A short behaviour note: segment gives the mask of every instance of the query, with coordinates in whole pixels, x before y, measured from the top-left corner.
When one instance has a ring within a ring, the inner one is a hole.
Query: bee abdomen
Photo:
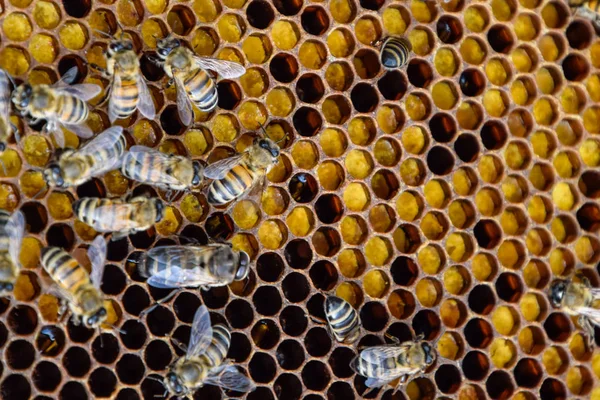
[[[210,204],[221,205],[226,203],[238,197],[253,185],[255,177],[255,174],[247,168],[243,163],[232,168],[223,179],[213,181],[210,186],[207,199]]]
[[[208,74],[207,72],[201,69],[197,69],[194,74],[185,80],[185,87],[191,100],[195,103],[199,110],[204,112],[208,112],[212,110],[217,106],[218,98],[217,88],[214,82]]]
[[[231,338],[231,334],[226,326],[220,324],[212,327],[213,331],[213,335],[211,343],[206,350],[202,357],[204,357],[207,363],[212,367],[220,365],[227,355],[230,346]]]
[[[117,115],[120,119],[129,117],[136,109],[139,99],[139,88],[136,81],[123,81],[120,88],[114,88],[112,93],[113,101]]]
[[[89,110],[86,102],[74,96],[68,95],[61,95],[61,101],[58,112],[58,116],[59,120],[67,124],[77,125],[82,123],[86,121],[89,114]]]
[[[97,212],[97,208],[105,206],[110,206],[114,202],[108,199],[90,198],[81,198],[73,203],[72,207],[75,215],[83,222],[95,228],[96,230],[101,229],[108,229],[113,223],[114,217],[113,213],[104,213],[101,219]]]
[[[47,247],[42,250],[41,257],[43,267],[54,280],[64,288],[71,292],[75,292],[81,285],[89,283],[89,274],[80,266],[78,262],[61,248],[53,247]]]
[[[156,156],[150,152],[136,152],[132,153],[127,153],[123,162],[122,173],[129,178],[139,182],[148,183],[155,183],[160,182],[160,176],[164,172],[152,167],[155,165],[154,161]]]
[[[355,334],[359,328],[358,316],[356,311],[348,302],[344,301],[337,302],[333,301],[330,304],[330,299],[327,300],[329,306],[326,310],[331,329],[338,340],[343,340],[350,336]]]
[[[4,210],[0,210],[0,249],[8,249],[10,242],[10,240],[6,231],[6,226],[10,218],[10,214]]]
[[[411,45],[409,41],[404,38],[394,37],[390,37],[383,44],[380,54],[380,61],[384,68],[389,69],[394,69],[401,68],[408,62],[409,54],[411,50]]]

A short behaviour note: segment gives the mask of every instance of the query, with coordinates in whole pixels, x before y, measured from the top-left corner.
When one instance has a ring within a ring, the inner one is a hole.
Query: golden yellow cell
[[[49,212],[52,217],[57,220],[64,220],[69,218],[73,215],[73,211],[71,205],[73,199],[66,193],[57,192],[53,192],[48,196],[47,203]]]
[[[387,240],[383,238],[375,236],[368,240],[365,246],[365,257],[369,263],[375,266],[382,266],[386,264],[392,253],[391,247]]]
[[[195,53],[201,56],[211,56],[217,48],[218,44],[212,36],[210,31],[205,29],[197,29],[192,37],[191,44],[192,48]]]
[[[472,261],[471,269],[473,273],[474,277],[480,281],[487,281],[494,274],[495,270],[495,264],[490,254],[480,253],[475,255]]]
[[[352,182],[345,188],[343,196],[343,201],[347,208],[351,211],[362,211],[366,208],[369,203],[370,199],[368,190],[362,183]]]
[[[351,306],[356,307],[360,303],[362,296],[360,289],[350,282],[342,282],[336,289],[335,295],[347,301]]]
[[[204,210],[202,205],[197,197],[193,194],[189,193],[182,199],[180,204],[180,208],[185,218],[191,222],[199,222],[203,215]]]
[[[33,29],[30,21],[27,16],[23,13],[16,12],[10,14],[6,16],[3,22],[2,28],[6,39],[17,42],[21,42],[27,40],[31,35]]]
[[[11,149],[6,149],[0,156],[0,165],[3,167],[0,167],[0,177],[13,177],[17,176],[21,168],[22,162],[17,152]]]
[[[447,48],[440,48],[436,53],[434,60],[434,65],[436,70],[440,75],[449,77],[454,75],[457,70],[457,61],[454,53],[451,49]]]
[[[534,220],[534,222],[540,223],[544,223],[547,219],[548,213],[544,199],[540,196],[534,196],[530,201],[528,207],[528,213],[530,217]]]
[[[487,64],[485,68],[486,75],[490,82],[495,85],[501,86],[505,84],[507,80],[509,75],[509,71],[507,71],[503,63],[500,59],[491,59]]]
[[[513,14],[515,11],[515,4],[506,0],[492,0],[491,5],[494,16],[500,21],[507,21],[511,19]]]
[[[144,2],[148,11],[152,14],[161,14],[166,8],[167,4],[167,0],[144,0]]]
[[[445,248],[448,255],[452,261],[457,262],[462,262],[469,258],[472,249],[472,245],[468,237],[460,233],[453,233],[448,236],[445,244]]]
[[[356,38],[362,43],[366,45],[371,45],[380,38],[381,33],[381,29],[376,20],[368,17],[363,17],[356,22],[355,29]]]
[[[596,140],[592,139],[584,140],[579,148],[579,153],[582,160],[587,166],[594,167],[600,165],[600,143]]]
[[[0,208],[7,211],[13,211],[17,207],[19,200],[18,189],[11,185],[10,184],[0,183]]]
[[[485,13],[482,8],[475,6],[471,6],[465,10],[464,14],[464,18],[465,26],[470,30],[476,33],[482,32],[486,26],[488,21],[487,15]]]
[[[427,278],[419,281],[416,286],[415,290],[416,296],[420,303],[425,307],[433,307],[438,301],[441,295],[440,291],[441,289],[439,283],[436,281]]]
[[[375,144],[373,151],[376,161],[380,164],[386,166],[392,166],[396,164],[400,155],[400,150],[392,139],[388,138],[380,138]]]
[[[233,208],[231,215],[234,221],[239,228],[244,229],[251,229],[256,225],[260,218],[260,211],[255,203],[249,200],[243,200],[236,203]]]
[[[451,294],[455,295],[459,295],[465,288],[468,283],[465,279],[465,276],[462,274],[465,274],[459,266],[452,266],[445,270],[443,277],[444,288]]]
[[[542,68],[536,72],[536,79],[537,87],[542,93],[546,94],[550,94],[554,92],[555,88],[555,82],[551,72],[548,68]]]
[[[560,177],[567,178],[571,178],[577,173],[578,169],[578,161],[575,156],[567,152],[559,152],[555,157],[553,161],[553,165],[557,173]]]
[[[340,186],[344,179],[344,174],[342,168],[337,164],[333,162],[327,161],[320,164],[317,170],[318,178],[320,183],[325,190],[336,190]]]
[[[535,294],[531,293],[527,293],[521,298],[520,305],[521,313],[526,321],[532,322],[537,321],[543,311],[544,303],[540,304],[540,301]]]
[[[33,16],[34,20],[40,28],[45,29],[53,29],[57,27],[60,21],[60,14],[58,8],[54,3],[47,1],[36,1],[33,12]]]
[[[317,165],[318,159],[318,152],[314,145],[309,141],[299,141],[292,147],[291,154],[294,161],[299,168],[310,169]]]
[[[28,70],[30,66],[30,62],[27,54],[24,49],[8,46],[0,51],[0,67],[13,76],[23,75]]]
[[[259,35],[251,35],[245,39],[242,45],[242,49],[247,59],[250,63],[261,64],[267,60],[270,55],[271,51],[271,46],[269,40],[265,36]]]
[[[443,324],[448,327],[453,328],[458,326],[463,318],[463,311],[462,306],[457,300],[453,299],[446,299],[441,305],[439,313]]]
[[[261,125],[264,126],[266,122],[267,117],[267,113],[262,104],[255,101],[245,101],[240,107],[238,111],[238,117],[241,123],[246,129],[255,130],[260,129]]]
[[[415,194],[406,191],[401,193],[397,200],[396,205],[396,209],[400,218],[407,221],[412,221],[416,219],[419,215],[422,209],[422,204],[419,198]]]
[[[342,155],[345,151],[347,146],[347,140],[344,134],[339,130],[332,128],[326,128],[320,135],[319,139],[320,141],[321,148],[326,155],[330,157],[338,157]]]
[[[401,253],[405,253],[412,252],[412,248],[416,245],[418,245],[418,241],[416,244],[410,234],[409,227],[399,226],[393,233],[393,240],[396,247]]]
[[[395,222],[395,214],[392,209],[383,204],[379,204],[371,208],[369,214],[369,220],[373,229],[378,232],[386,232],[390,230]]]
[[[410,2],[411,14],[416,20],[423,23],[427,23],[432,21],[435,15],[432,11],[430,7],[428,2],[423,0],[414,0]]]
[[[251,68],[240,78],[240,83],[245,93],[249,96],[254,97],[258,97],[265,93],[268,86],[268,78],[261,69]]]
[[[418,186],[423,179],[425,172],[423,164],[417,159],[413,158],[409,158],[401,163],[400,168],[400,174],[402,179],[404,183],[410,186]]]
[[[522,230],[521,222],[518,216],[515,212],[509,210],[505,210],[502,214],[500,218],[500,222],[503,232],[508,235],[515,235],[519,234]]]
[[[600,133],[600,107],[593,106],[586,109],[583,114],[583,123],[586,130],[591,133]]]
[[[291,167],[289,160],[285,157],[281,155],[280,156],[277,163],[267,174],[267,177],[269,181],[276,183],[282,182],[288,178]]]
[[[373,270],[366,274],[363,280],[363,287],[367,295],[371,296],[373,298],[382,298],[385,294],[390,284],[389,279],[386,274],[382,271],[378,270]]]
[[[294,107],[294,97],[292,93],[287,89],[283,88],[273,88],[268,94],[266,100],[267,107],[270,113],[275,116],[281,117],[285,117],[289,115]]]
[[[561,13],[562,15],[562,9],[557,8],[553,3],[547,3],[545,7],[541,11],[541,15],[543,20],[545,24],[548,28],[558,28],[562,18]]]
[[[453,186],[454,191],[459,195],[464,196],[469,195],[476,185],[477,182],[472,173],[468,170],[464,168],[459,168],[454,174],[452,178]]]
[[[442,208],[446,203],[449,190],[444,182],[439,180],[431,180],[427,182],[424,188],[424,193],[426,202],[433,208]]]
[[[483,98],[483,105],[487,112],[491,117],[501,117],[505,113],[507,105],[503,93],[499,90],[493,89],[491,90],[485,91]]]
[[[86,44],[88,40],[88,34],[86,30],[82,25],[78,23],[73,21],[69,21],[60,27],[59,36],[60,40],[64,47],[70,50],[81,50]]]
[[[43,34],[35,34],[31,39],[29,45],[29,50],[31,54],[34,59],[41,63],[51,63],[55,60],[56,56],[56,45],[54,40],[51,36]]]
[[[590,400],[600,400],[600,388],[594,388],[590,394]]]
[[[567,371],[566,380],[566,384],[570,392],[576,395],[584,394],[585,387],[591,384],[590,379],[587,375],[587,371],[582,367],[572,367]]]
[[[528,41],[533,40],[537,36],[538,32],[535,25],[534,21],[531,15],[527,14],[520,14],[517,18],[514,24],[513,28],[517,38],[523,41]]]
[[[296,236],[303,237],[308,235],[312,229],[314,225],[314,217],[312,212],[308,208],[304,207],[295,207],[288,215],[286,219],[286,223],[291,233],[292,233]]]
[[[247,0],[222,0],[222,3],[226,6],[230,8],[238,9],[243,7],[245,4]]]
[[[470,130],[476,128],[480,123],[482,118],[481,113],[477,107],[473,104],[467,102],[463,102],[458,108],[456,115],[457,120],[461,128]]]
[[[599,74],[596,74],[592,75],[587,79],[586,86],[587,91],[592,101],[596,102],[600,102],[600,76]]]
[[[38,167],[45,167],[52,155],[52,150],[46,138],[41,135],[33,134],[35,135],[27,135],[22,141],[22,147],[25,158],[30,165]]]
[[[533,115],[537,123],[543,125],[550,125],[555,118],[555,113],[553,104],[550,99],[546,98],[540,98],[534,103],[533,110]],[[584,115],[584,125],[585,123],[585,113]]]
[[[379,107],[377,113],[377,121],[380,129],[387,134],[391,134],[396,132],[402,123],[402,117],[401,113],[399,109],[392,106],[384,105]]]
[[[545,266],[538,261],[530,261],[523,269],[523,278],[527,286],[531,288],[537,288],[544,278],[546,274],[545,273]]]
[[[467,37],[462,43],[459,50],[462,58],[467,63],[475,65],[481,64],[484,59],[486,55],[485,47],[482,46],[479,41],[471,37]]]
[[[404,149],[410,153],[415,154],[420,154],[423,150],[426,144],[427,138],[427,132],[423,128],[419,126],[414,125],[405,129],[402,133],[401,139]]]
[[[513,269],[517,268],[522,260],[523,252],[519,245],[515,242],[511,240],[505,240],[498,249],[498,260],[504,267],[508,268]]]
[[[513,331],[519,322],[515,312],[511,308],[507,306],[500,306],[493,311],[492,318],[492,322],[496,330],[502,335],[511,335]]]
[[[289,50],[295,47],[298,42],[300,35],[298,29],[294,23],[290,21],[284,20],[279,20],[273,24],[271,31],[271,37],[275,45],[280,49],[285,50]]]
[[[345,30],[341,29],[336,29],[330,33],[327,39],[327,43],[329,50],[334,57],[339,57],[341,58],[349,56],[352,53],[354,45],[352,37],[350,33]]]
[[[203,130],[197,129],[189,129],[185,134],[183,140],[185,147],[192,156],[200,156],[206,153],[209,146],[207,139],[208,132],[206,134]]]
[[[451,83],[447,82],[438,82],[433,86],[431,94],[434,104],[439,108],[445,110],[450,110],[455,106],[458,99],[456,91],[454,87]],[[485,104],[485,96],[484,98],[484,106]]]
[[[332,16],[335,21],[342,24],[350,22],[353,19],[356,12],[356,7],[353,1],[349,0],[331,0],[329,3],[329,8]],[[385,12],[384,14],[384,20],[385,18]]]
[[[352,81],[353,77],[352,72],[346,64],[340,63],[330,63],[327,68],[325,72],[325,78],[327,82],[331,88],[338,91],[342,91],[348,88]]]
[[[590,48],[590,59],[593,66],[597,68],[600,68],[600,41],[595,41]]]
[[[37,195],[38,196],[42,197],[43,193],[47,187],[41,171],[30,170],[23,173],[20,178],[19,185],[22,193],[31,198]],[[18,199],[14,198],[15,203],[14,205],[16,208],[16,203]],[[0,209],[1,208],[9,209],[8,205],[6,208],[0,205]],[[13,201],[11,200],[9,204]],[[1,167],[0,171],[2,171]]]
[[[516,48],[511,54],[512,63],[518,71],[523,73],[531,71],[532,66],[533,62],[528,52],[523,48]]]
[[[357,179],[363,179],[370,175],[373,169],[373,161],[367,152],[360,150],[355,149],[349,152],[345,159],[345,166],[348,173]]]
[[[155,127],[150,121],[146,120],[142,120],[137,122],[133,129],[133,135],[137,144],[152,147],[158,142],[160,134]]]
[[[328,123],[333,124],[343,124],[346,120],[350,112],[346,102],[345,101],[334,97],[330,97],[325,100],[322,105],[322,112],[325,119]]]
[[[525,144],[518,142],[510,142],[506,148],[505,147],[504,156],[507,167],[518,170],[524,169],[527,165],[530,159],[529,151]]]
[[[552,191],[552,199],[554,204],[560,209],[564,211],[568,211],[572,209],[577,200],[575,195],[572,189],[568,183],[562,182],[558,182],[554,187]]]
[[[389,7],[384,10],[382,15],[383,25],[390,35],[402,35],[406,31],[407,27],[407,23],[404,19],[399,9],[391,7]]]
[[[228,42],[235,43],[239,41],[243,35],[245,31],[245,27],[244,23],[237,15],[233,14],[224,14],[219,20],[217,24],[217,28],[220,38]]]
[[[410,94],[406,99],[405,104],[405,108],[408,115],[411,119],[415,121],[419,121],[425,119],[428,113],[428,106],[427,101],[425,95],[419,94]]]
[[[420,56],[424,56],[430,53],[432,49],[432,45],[428,33],[423,29],[417,28],[412,30],[409,34],[408,38],[411,43],[412,49],[414,53]]]
[[[439,355],[444,358],[451,360],[455,360],[458,356],[460,349],[459,343],[457,343],[454,336],[450,333],[446,331],[440,338],[437,343],[437,350]]]
[[[346,277],[351,278],[355,277],[360,274],[360,270],[364,265],[364,259],[362,255],[358,250],[352,249],[343,249],[339,254],[337,262],[341,273]]]
[[[558,59],[560,54],[560,50],[554,39],[551,35],[544,35],[539,41],[539,48],[541,52],[542,56],[545,61],[552,62]],[[527,72],[526,70],[522,72]]]
[[[22,267],[30,269],[35,268],[40,265],[40,260],[42,245],[38,239],[31,237],[24,237],[22,243],[21,250],[19,256],[19,260]]]
[[[568,361],[563,359],[563,357],[556,346],[551,346],[545,350],[542,356],[542,362],[547,372],[552,375],[559,374],[563,368],[563,364],[568,363]]]
[[[358,145],[363,146],[369,143],[374,135],[375,127],[371,119],[366,118],[358,117],[353,119],[352,119],[348,125],[348,132],[350,139],[354,144]]]
[[[527,87],[523,80],[518,79],[513,82],[510,89],[513,102],[518,105],[524,105],[528,103],[529,99],[529,92]]]
[[[262,223],[259,228],[258,232],[258,236],[259,240],[265,248],[273,250],[278,249],[282,245],[285,240],[286,233],[283,231],[283,227],[273,220],[269,220]]]
[[[542,158],[548,158],[551,154],[554,149],[554,144],[553,140],[549,135],[549,134],[543,131],[536,131],[531,137],[531,143],[533,150],[535,154]]]
[[[367,233],[366,228],[361,222],[358,217],[350,216],[346,216],[342,221],[340,227],[341,232],[343,240],[347,243],[352,245],[356,245],[361,243],[365,237]]]
[[[165,37],[162,26],[159,21],[152,19],[148,19],[143,22],[141,29],[142,38],[145,44],[152,48],[156,48],[157,44],[156,45],[157,39],[161,39]]]
[[[516,177],[507,176],[502,183],[501,189],[502,189],[505,199],[510,202],[517,203],[523,201],[525,193]]]
[[[301,64],[307,68],[312,69],[321,69],[325,63],[327,59],[327,52],[324,46],[319,42],[310,41],[306,41],[300,47],[298,56]]]
[[[89,241],[93,240],[97,235],[97,233],[93,228],[86,224],[76,219],[74,223],[74,229],[77,234],[82,240]]]
[[[462,229],[467,227],[471,223],[474,213],[474,211],[471,206],[467,201],[457,200],[450,203],[448,209],[448,215],[452,224],[457,228]]]
[[[574,86],[570,86],[565,88],[561,94],[560,101],[561,101],[561,105],[563,109],[566,113],[574,114],[578,114],[580,109],[583,105],[584,100],[580,101],[579,95],[577,91]]]
[[[433,212],[429,212],[423,216],[420,225],[422,233],[430,240],[438,240],[442,238],[445,232],[446,228],[446,224],[444,219],[442,215]]]
[[[598,353],[596,352],[593,356],[591,362],[591,366],[593,371],[596,376],[596,377],[600,377],[600,353]]]
[[[584,263],[590,263],[595,256],[596,252],[597,243],[587,236],[584,236],[577,239],[576,243],[574,248],[575,254],[579,260]]]
[[[493,216],[497,214],[501,205],[501,200],[497,193],[493,189],[485,188],[477,192],[475,199],[475,204],[477,208],[481,214],[488,217]]]
[[[497,158],[491,155],[484,155],[480,160],[478,166],[478,170],[483,181],[489,183],[495,183],[500,177],[502,173],[502,167],[501,162],[499,162]]]
[[[509,340],[501,338],[496,338],[492,343],[489,350],[492,362],[496,368],[504,368],[511,364],[514,360],[516,355],[516,349],[514,344]]]
[[[56,322],[58,319],[59,305],[60,307],[59,300],[55,296],[48,294],[42,294],[38,301],[38,306],[42,317],[44,321],[51,322]]]
[[[263,191],[261,199],[262,210],[269,215],[278,215],[284,212],[287,207],[287,199],[284,195],[280,189],[273,187],[269,186]]]
[[[182,221],[181,215],[178,210],[171,206],[167,206],[164,213],[163,219],[155,225],[157,232],[162,235],[167,237],[176,233],[179,229],[181,225]]]
[[[546,236],[542,236],[546,232],[536,229],[527,231],[526,241],[526,245],[528,250],[530,254],[539,256],[545,251],[548,245],[548,239]]]

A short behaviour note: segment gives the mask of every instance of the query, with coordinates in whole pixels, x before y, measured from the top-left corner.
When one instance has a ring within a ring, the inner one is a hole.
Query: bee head
[[[12,292],[14,288],[14,284],[11,282],[0,282],[0,293],[3,293]]]
[[[568,281],[562,280],[555,280],[550,287],[550,298],[551,302],[554,307],[559,308],[561,305],[568,287]]]
[[[181,46],[181,43],[179,39],[172,37],[165,37],[167,38],[157,40],[157,53],[161,58],[165,58],[175,49]]]
[[[169,372],[165,378],[165,385],[171,394],[179,396],[184,394],[186,390],[180,379],[178,377],[174,372]]]
[[[235,280],[237,281],[245,279],[248,275],[250,270],[250,260],[249,255],[245,252],[240,250],[239,254],[239,258],[238,267],[235,276]]]
[[[5,151],[7,147],[6,143],[2,142],[0,142],[0,152],[4,152]]]
[[[159,222],[163,219],[164,215],[164,211],[165,207],[163,203],[160,199],[153,199],[155,200],[155,204],[156,218],[155,222]]]
[[[279,157],[280,151],[280,149],[278,145],[273,141],[267,138],[259,138],[255,139],[255,141],[256,146],[257,145],[261,148],[268,151],[271,155],[274,159],[275,158]]]
[[[193,174],[192,185],[194,186],[198,186],[202,182],[203,174],[203,168],[199,161],[195,161],[191,164],[193,164],[194,176]]]
[[[24,83],[17,88],[13,94],[12,101],[18,109],[23,109],[29,106],[32,97],[33,91],[33,87],[28,83]]]
[[[93,328],[97,326],[105,320],[107,315],[107,310],[103,307],[101,307],[93,314],[83,321],[85,326],[89,328]]]
[[[46,168],[43,173],[44,178],[48,186],[52,186],[63,187],[65,183],[62,176],[62,172],[60,168],[57,164],[53,164]]]
[[[433,364],[436,358],[436,354],[435,351],[429,343],[425,342],[421,343],[421,345],[424,355],[425,355],[424,360],[427,366],[429,366]]]
[[[110,43],[109,48],[109,52],[114,54],[119,52],[133,50],[133,44],[131,41],[127,40],[115,40]]]

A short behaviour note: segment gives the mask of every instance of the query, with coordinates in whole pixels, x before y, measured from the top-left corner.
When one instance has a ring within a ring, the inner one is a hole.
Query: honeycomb
[[[187,344],[194,312],[201,303],[211,310],[213,321],[226,322],[233,330],[229,357],[246,370],[259,388],[243,398],[298,400],[371,398],[396,399],[600,399],[600,352],[588,348],[575,320],[550,306],[546,294],[550,280],[582,272],[596,287],[600,282],[600,205],[600,41],[589,21],[571,17],[566,2],[555,0],[426,1],[362,0],[7,0],[0,3],[0,65],[20,82],[51,83],[71,67],[78,67],[80,81],[106,83],[87,64],[105,65],[102,53],[109,41],[99,31],[115,34],[121,26],[134,43],[159,113],[153,122],[135,115],[122,122],[130,142],[211,162],[247,148],[262,124],[271,138],[282,139],[282,153],[262,196],[220,208],[209,206],[203,193],[183,193],[168,206],[165,221],[150,230],[110,243],[103,285],[110,311],[109,321],[125,332],[106,330],[100,333],[57,320],[57,299],[45,293],[52,282],[39,265],[40,248],[51,244],[80,255],[97,233],[73,217],[71,201],[83,196],[122,196],[146,192],[165,198],[165,194],[129,181],[116,170],[66,192],[45,188],[40,170],[52,157],[52,144],[38,126],[29,127],[15,119],[23,139],[1,155],[0,208],[25,212],[28,228],[21,255],[23,270],[12,298],[0,300],[0,391],[4,399],[155,399],[165,391],[156,381],[182,352],[174,339]],[[355,376],[348,365],[358,349],[337,344],[310,316],[323,318],[323,290],[340,295],[358,309],[365,330],[359,346],[380,345],[386,332],[404,342],[419,334],[435,343],[439,356],[434,368],[410,379],[404,390],[393,395],[390,387],[368,394],[364,378]],[[247,280],[207,291],[187,290],[140,320],[140,312],[168,292],[146,286],[131,260],[153,246],[224,238],[249,254],[255,263]],[[151,61],[157,40],[171,32],[183,38],[197,54],[240,62],[248,69],[243,78],[218,82],[219,108],[210,113],[196,113],[195,126],[186,130],[177,117],[174,88],[167,88],[165,74]],[[372,42],[389,34],[407,36],[414,49],[407,67],[385,72]],[[240,398],[208,385],[194,394],[194,399]],[[96,107],[89,122],[96,133],[107,127],[106,108]],[[67,133],[67,144],[77,147],[79,139]]]

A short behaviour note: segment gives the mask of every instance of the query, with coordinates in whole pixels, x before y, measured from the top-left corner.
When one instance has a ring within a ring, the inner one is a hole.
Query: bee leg
[[[397,337],[393,336],[387,332],[386,332],[384,336],[388,339],[392,341],[393,343],[397,345],[400,344],[400,340]]]
[[[393,391],[392,395],[394,395],[400,388],[404,386],[404,385],[408,379],[408,375],[406,374],[401,376],[396,386]]]
[[[587,337],[588,347],[593,350],[595,338],[595,331],[594,326],[588,318],[582,315],[580,315],[578,319],[578,323],[582,328],[585,332]]]
[[[93,69],[96,70],[101,73],[101,74],[105,76],[107,75],[107,71],[105,68],[101,67],[98,65],[94,63],[89,63],[91,64],[87,64]]]
[[[8,175],[6,167],[4,161],[0,159],[0,166],[2,167],[3,173],[5,177]]]
[[[152,311],[157,307],[162,304],[168,301],[184,290],[182,288],[178,288],[174,290],[170,293],[170,294],[161,299],[157,301],[152,305],[151,306],[140,313],[140,318],[144,317],[146,315]]]
[[[171,340],[173,344],[185,353],[187,352],[187,345],[184,344],[184,343],[173,337],[172,336]]]
[[[18,128],[15,124],[11,122],[10,124],[13,134],[15,138],[16,143],[19,143],[21,139],[20,136]]]

